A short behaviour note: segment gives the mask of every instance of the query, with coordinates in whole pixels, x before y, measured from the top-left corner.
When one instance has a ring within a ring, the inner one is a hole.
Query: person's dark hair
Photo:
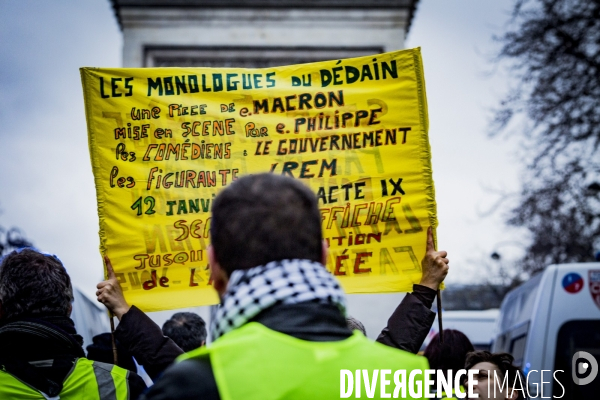
[[[452,370],[452,377],[459,370],[464,368],[466,358],[468,353],[474,351],[474,348],[468,337],[458,330],[448,329],[444,329],[444,340],[441,344],[439,333],[434,336],[424,352],[424,356],[428,359],[430,368],[436,370],[443,370],[445,375],[447,375],[447,370]]]
[[[361,321],[351,316],[347,316],[349,317],[346,317],[346,322],[347,326],[351,331],[358,330],[365,336],[367,336],[366,331],[366,329]]]
[[[33,249],[14,250],[3,258],[0,267],[0,293],[1,313],[0,318],[6,320],[18,317],[32,317],[52,315],[57,316],[69,316],[73,299],[73,291],[70,278],[60,260],[54,256],[43,254]]]
[[[515,380],[515,375],[520,374],[520,371],[518,367],[514,366],[514,357],[508,353],[492,353],[488,351],[475,351],[468,354],[465,363],[465,369],[469,370],[470,369],[477,364],[483,362],[488,362],[497,366],[502,374],[502,380],[507,373],[508,375],[508,380],[509,386],[512,386]]]
[[[186,312],[180,312],[175,314],[163,324],[162,331],[164,335],[172,339],[180,348],[186,352],[190,351],[199,347],[206,341],[207,336],[206,323],[200,316],[194,313]]]
[[[479,363],[484,362],[488,362],[497,366],[503,376],[498,377],[503,380],[505,376],[508,376],[508,386],[512,388],[516,381],[515,391],[518,395],[517,400],[523,400],[525,399],[523,391],[518,389],[525,389],[521,386],[524,386],[526,381],[523,376],[519,368],[514,365],[514,357],[508,353],[492,353],[488,351],[475,351],[468,354],[465,364],[465,369],[469,370]],[[516,378],[518,374],[520,378]]]
[[[93,337],[93,343],[87,346],[87,358],[90,360],[102,362],[110,364],[114,364],[114,356],[112,344],[112,338],[111,333],[103,333]],[[119,341],[115,339],[118,357],[118,366],[133,372],[137,372],[137,368],[132,355],[125,346],[122,345]]]
[[[248,269],[274,261],[289,259],[304,259],[321,262],[322,244],[321,216],[315,194],[301,182],[292,178],[271,174],[257,174],[238,179],[221,192],[213,202],[210,236],[216,259],[229,276],[236,269]]]

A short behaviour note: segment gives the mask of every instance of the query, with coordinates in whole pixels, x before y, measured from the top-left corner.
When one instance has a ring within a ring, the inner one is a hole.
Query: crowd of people
[[[336,279],[324,267],[328,249],[322,238],[321,217],[315,195],[300,181],[272,174],[258,174],[239,179],[223,190],[214,200],[210,235],[211,245],[207,250],[213,285],[221,301],[210,327],[210,345],[206,346],[208,334],[205,322],[194,313],[177,313],[160,328],[140,309],[125,300],[109,258],[104,258],[109,278],[97,285],[97,298],[120,320],[114,334],[118,356],[115,366],[111,333],[96,336],[85,354],[82,341],[70,317],[74,293],[69,276],[58,257],[27,248],[14,251],[3,258],[0,265],[0,398],[63,399],[340,399],[340,370],[424,370],[431,368],[453,376],[461,369],[478,370],[474,391],[480,399],[516,400],[521,393],[506,386],[499,390],[487,381],[495,373],[512,384],[519,373],[510,355],[476,351],[466,336],[459,331],[445,330],[443,337],[434,337],[422,356],[417,354],[432,326],[436,314],[431,309],[437,290],[450,270],[447,252],[435,250],[431,227],[427,233],[427,250],[421,264],[422,278],[402,300],[375,341],[367,339],[362,323],[346,314],[345,295]],[[435,394],[438,399],[465,397],[463,389],[439,391]],[[154,383],[148,388],[136,372],[141,365]]]

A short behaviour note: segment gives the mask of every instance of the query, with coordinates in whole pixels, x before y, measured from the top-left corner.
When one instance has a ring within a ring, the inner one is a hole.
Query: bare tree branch
[[[524,117],[531,122],[531,129],[521,132],[533,149],[526,163],[526,174],[519,197],[519,204],[511,210],[507,221],[509,225],[527,228],[530,234],[530,243],[520,265],[522,271],[532,274],[553,263],[593,261],[594,251],[600,249],[600,104],[600,0],[516,0],[511,17],[511,28],[500,37],[494,38],[502,44],[496,60],[504,63],[519,83],[500,103],[491,125],[491,134],[496,135],[505,130],[514,119]]]

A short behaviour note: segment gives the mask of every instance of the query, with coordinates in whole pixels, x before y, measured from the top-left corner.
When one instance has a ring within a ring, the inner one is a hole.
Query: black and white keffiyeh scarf
[[[264,310],[278,304],[293,304],[310,301],[337,305],[345,316],[346,310],[345,295],[338,282],[326,269],[322,264],[307,260],[294,259],[273,262],[246,270],[236,270],[231,274],[225,294],[213,320],[211,331],[213,341],[228,332],[240,327]]]

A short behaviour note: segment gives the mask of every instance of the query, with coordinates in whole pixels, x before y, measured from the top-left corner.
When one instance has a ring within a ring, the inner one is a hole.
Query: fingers
[[[104,281],[97,285],[97,289],[96,296],[100,296],[102,294],[107,292],[109,293],[114,291],[114,286],[110,283],[112,282]]]
[[[433,259],[434,263],[438,264],[438,265],[443,267],[449,264],[449,258],[447,258],[447,252],[443,251],[439,251],[441,252],[437,252],[433,255]]]
[[[108,291],[112,291],[114,287],[112,283],[113,282],[107,281],[102,281],[104,282],[100,282],[97,286],[98,292]]]
[[[444,275],[444,277],[448,274],[449,270],[449,259],[440,257],[436,261],[437,267],[440,272],[440,273]]]
[[[419,283],[432,289],[437,290],[446,277],[449,271],[449,259],[447,258],[448,254],[446,251],[436,251],[434,239],[433,227],[429,225],[427,232],[426,252],[421,262],[422,268],[422,277]]]
[[[108,279],[111,279],[116,278],[112,265],[108,256],[104,256],[104,258],[105,264],[107,269]]]
[[[440,260],[438,264],[438,267],[441,272],[445,274],[447,274],[449,270],[449,266],[448,263],[443,260]]]
[[[106,300],[106,297],[105,290],[101,289],[96,292],[97,300],[97,301],[102,303],[104,304]]]
[[[441,277],[440,284],[442,279],[448,274],[449,268],[449,260],[445,251],[437,252],[431,255],[431,261],[429,273],[433,275],[437,275]]]
[[[103,304],[108,308],[110,309],[112,304],[111,299],[106,297],[104,294],[102,294],[97,296],[97,301]]]
[[[431,226],[428,227],[427,236],[427,241],[426,250],[427,252],[434,251],[435,251],[435,248],[433,235],[433,231]]]

